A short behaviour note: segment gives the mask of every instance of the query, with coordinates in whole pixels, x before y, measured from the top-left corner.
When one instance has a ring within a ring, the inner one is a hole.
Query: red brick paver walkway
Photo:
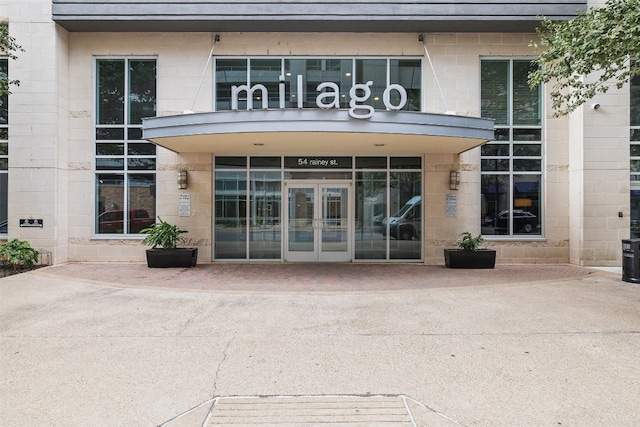
[[[200,264],[193,268],[151,269],[144,264],[132,263],[71,263],[40,269],[35,273],[117,286],[222,292],[372,292],[515,283],[523,283],[536,281],[559,280],[598,274],[597,270],[564,264],[550,265],[499,265],[494,269],[486,270],[449,269],[442,266],[426,266],[421,264],[299,263],[224,263]]]

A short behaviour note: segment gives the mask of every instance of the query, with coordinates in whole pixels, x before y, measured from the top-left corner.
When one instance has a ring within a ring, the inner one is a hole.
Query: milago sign
[[[367,81],[366,83],[353,85],[349,91],[350,103],[349,115],[356,119],[367,119],[372,117],[375,109],[369,105],[361,104],[370,98],[373,81]],[[247,110],[253,110],[253,103],[254,93],[259,91],[262,103],[262,109],[268,109],[268,90],[263,84],[257,84],[250,87],[247,85],[231,86],[231,110],[238,111],[238,97],[241,92],[247,92]],[[316,89],[318,93],[315,104],[322,109],[340,109],[340,88],[336,83],[330,82],[319,83]],[[397,111],[402,109],[407,104],[407,92],[401,85],[391,84],[383,91],[383,102],[387,110]],[[297,108],[302,109],[304,97],[303,75],[298,75],[296,92],[297,102]],[[284,77],[280,75],[279,92],[279,109],[285,109],[285,97],[286,91]],[[391,91],[396,91],[399,95],[400,99],[397,105],[393,105],[391,101]]]

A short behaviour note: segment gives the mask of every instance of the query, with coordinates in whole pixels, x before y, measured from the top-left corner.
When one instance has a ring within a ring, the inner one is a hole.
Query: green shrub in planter
[[[444,249],[445,267],[452,268],[485,269],[491,269],[495,267],[496,251],[488,249],[480,249],[479,246],[485,240],[480,234],[475,237],[469,232],[465,232],[460,235],[461,239],[458,243],[457,249]]]
[[[30,243],[27,241],[16,239],[10,241],[5,243],[0,246],[0,259],[3,265],[11,266],[14,270],[23,269],[27,269],[32,267],[38,262],[39,252],[31,247]]]
[[[140,233],[147,234],[142,243],[152,247],[146,251],[146,255],[148,267],[153,268],[180,267],[192,267],[196,265],[198,248],[178,248],[177,246],[183,239],[181,235],[188,232],[186,230],[182,230],[176,225],[170,224],[158,217],[158,222],[147,228],[141,230]]]
[[[187,231],[179,229],[177,225],[170,224],[158,217],[158,222],[147,228],[142,229],[140,233],[147,235],[142,242],[144,244],[150,246],[154,249],[158,246],[162,247],[164,249],[175,249],[179,243],[183,240],[181,234],[187,233]]]

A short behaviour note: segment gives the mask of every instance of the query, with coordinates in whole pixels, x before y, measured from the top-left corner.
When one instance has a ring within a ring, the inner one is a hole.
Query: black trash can
[[[640,239],[626,239],[622,241],[622,247],[623,251],[622,256],[622,280],[627,282],[640,283]]]

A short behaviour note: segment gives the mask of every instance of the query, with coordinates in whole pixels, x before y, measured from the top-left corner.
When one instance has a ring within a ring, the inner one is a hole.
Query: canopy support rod
[[[216,43],[220,41],[220,35],[216,34],[208,57],[201,77],[196,92],[193,103],[189,111],[193,112],[203,81],[212,58]]]
[[[441,97],[445,107],[445,111],[448,112],[450,111],[445,98],[443,91],[436,73],[435,68],[429,53],[427,47],[426,43],[424,39],[424,35],[420,34],[418,39],[423,45],[425,53],[431,68],[437,85],[441,95]]]

